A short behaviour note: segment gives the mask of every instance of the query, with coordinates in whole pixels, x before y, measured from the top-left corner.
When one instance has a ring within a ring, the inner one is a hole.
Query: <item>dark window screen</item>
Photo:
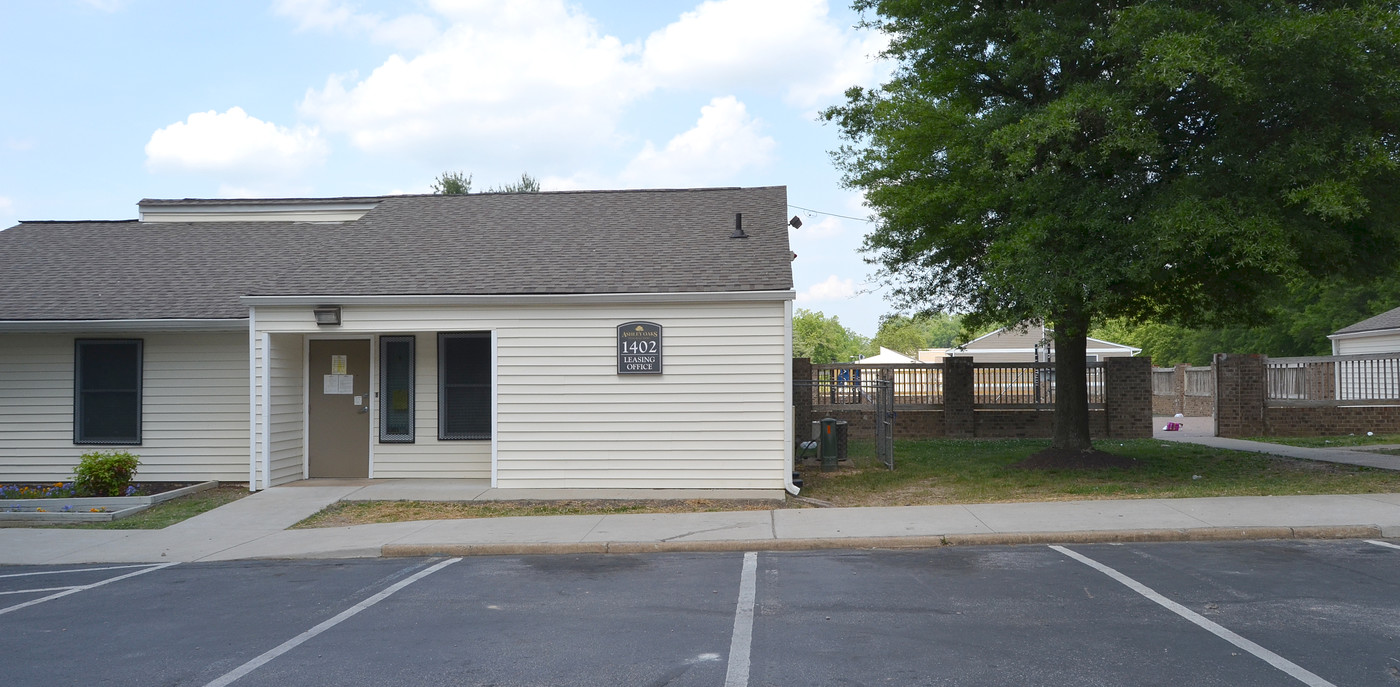
[[[491,334],[484,332],[468,333],[439,333],[439,438],[444,440],[459,439],[491,439]]]
[[[415,338],[411,336],[385,336],[380,338],[381,371],[380,398],[380,441],[385,442],[411,443],[414,439],[414,398]]]
[[[74,442],[79,444],[111,444],[134,445],[141,444],[142,340],[83,340],[79,339],[75,344]]]

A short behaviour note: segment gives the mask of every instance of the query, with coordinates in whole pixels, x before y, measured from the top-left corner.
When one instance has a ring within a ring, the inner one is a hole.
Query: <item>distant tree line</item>
[[[431,185],[431,189],[434,194],[447,195],[471,194],[472,180],[472,175],[461,171],[445,171],[437,177]],[[522,173],[519,181],[511,182],[498,186],[494,186],[488,189],[486,193],[535,193],[540,191],[540,185],[538,180],[527,173]]]
[[[963,332],[961,316],[940,313],[910,315],[892,314],[882,316],[876,335],[871,339],[843,326],[835,315],[829,317],[818,311],[798,308],[793,317],[793,342],[794,356],[810,358],[814,363],[846,362],[878,353],[882,346],[914,358],[920,349],[947,348],[972,338],[972,332]]]

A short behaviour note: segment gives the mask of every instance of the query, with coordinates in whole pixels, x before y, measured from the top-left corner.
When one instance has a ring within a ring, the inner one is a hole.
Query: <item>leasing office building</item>
[[[790,475],[792,283],[783,187],[710,189],[245,200],[144,200],[138,220],[115,222],[26,222],[0,233],[0,480],[44,481],[66,479],[81,452],[126,446],[142,456],[144,480],[247,480],[254,489],[309,477],[476,478],[503,487],[782,489]]]

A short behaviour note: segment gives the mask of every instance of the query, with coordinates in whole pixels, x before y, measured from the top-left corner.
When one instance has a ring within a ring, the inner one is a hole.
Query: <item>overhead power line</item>
[[[869,219],[856,217],[821,211],[789,204],[788,207],[793,208],[811,213],[818,214],[863,222],[872,223],[873,221]]]

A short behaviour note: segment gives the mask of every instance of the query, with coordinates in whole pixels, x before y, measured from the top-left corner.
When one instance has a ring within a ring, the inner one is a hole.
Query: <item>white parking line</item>
[[[739,591],[725,683],[725,687],[746,687],[749,681],[750,659],[756,590],[756,552],[746,552],[743,561]]]
[[[102,567],[55,570],[0,575],[0,579],[44,575],[64,574],[88,572],[149,567],[156,564],[135,564],[131,565],[109,566]]]
[[[1400,545],[1384,542],[1373,540],[1365,540],[1367,543],[1383,547],[1386,547],[1394,549],[1400,549]]]
[[[1101,563],[1061,546],[1051,545],[1051,548],[1104,574],[1157,604],[1172,611],[1183,618],[1244,650],[1311,687],[1336,687],[1334,684],[1212,621],[1169,599],[1131,578]]]
[[[350,608],[275,647],[209,683],[204,687],[223,687],[248,674],[252,671],[366,609],[419,580],[463,559],[459,557],[442,561],[390,586]]]
[[[72,590],[77,587],[73,585],[58,587],[40,588],[4,591],[0,591],[0,595],[29,594],[47,592]]]
[[[176,565],[176,563],[166,563],[162,564],[154,564],[137,571],[100,581],[95,583],[67,588],[63,591],[44,597],[1,609],[0,615],[87,590],[107,584]]]

